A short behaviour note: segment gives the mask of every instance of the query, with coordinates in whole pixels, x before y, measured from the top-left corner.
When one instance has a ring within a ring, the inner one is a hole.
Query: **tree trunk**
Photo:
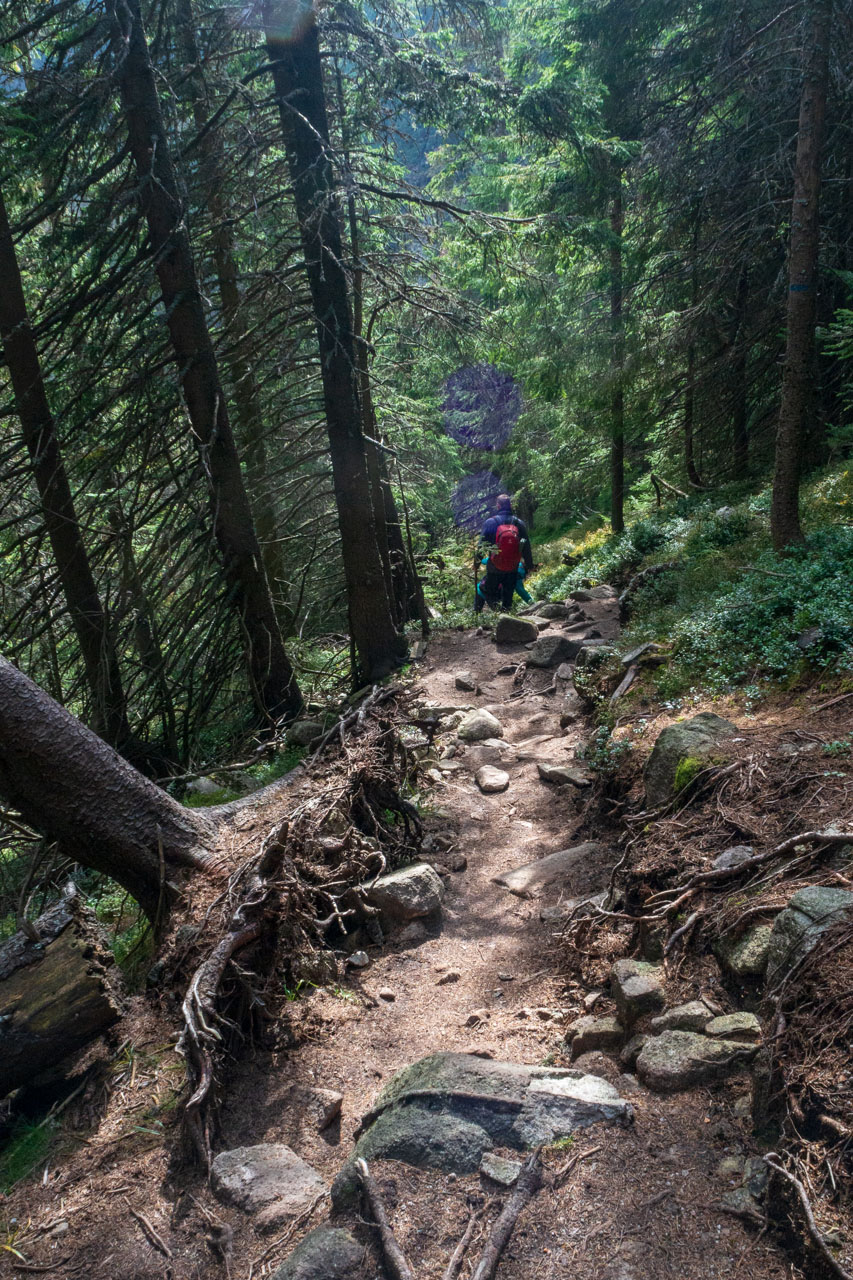
[[[278,531],[274,496],[270,485],[264,417],[260,393],[247,340],[234,233],[224,198],[226,165],[222,135],[218,127],[207,128],[210,106],[198,44],[191,0],[176,0],[177,32],[183,57],[188,65],[187,83],[196,127],[203,135],[199,144],[203,198],[213,224],[213,258],[229,351],[225,358],[232,387],[236,437],[243,456],[255,526],[274,603],[284,577],[284,562]]]
[[[22,282],[3,197],[0,192],[0,330],[23,434],[40,498],[43,518],[71,619],[83,660],[91,702],[91,722],[95,731],[118,748],[128,746],[131,736],[126,713],[126,705],[114,640],[87,555],[44,384],[39,359],[26,306]]]
[[[71,884],[63,899],[27,928],[0,945],[0,1019],[2,1046],[0,1057],[0,1099],[23,1085],[31,1084],[41,1068],[50,1070],[106,1031],[121,1015],[119,980],[93,914],[84,908]]]
[[[65,853],[82,864],[111,876],[133,896],[152,921],[163,921],[176,890],[175,879],[186,869],[207,867],[204,843],[211,838],[209,823],[178,804],[57,703],[7,660],[0,656],[0,793],[23,817],[27,823],[61,845]]]
[[[749,278],[748,266],[744,263],[739,276],[737,293],[733,358],[731,380],[733,388],[732,423],[733,472],[735,477],[742,479],[747,475],[749,467],[748,410],[748,388],[747,383],[748,361],[748,346],[746,331]]]
[[[771,511],[771,531],[774,546],[778,552],[803,539],[799,513],[799,488],[802,446],[812,406],[819,240],[819,201],[828,76],[828,52],[833,0],[815,0],[808,8],[805,76],[801,92],[791,222],[786,350],[776,442],[775,465]]]
[[[611,239],[610,256],[611,369],[611,400],[610,404],[611,438],[610,460],[611,474],[611,527],[614,534],[624,531],[624,368],[625,346],[623,304],[623,275],[622,240],[624,216],[621,172],[617,171],[615,189],[612,200],[610,218]]]
[[[329,135],[318,34],[312,5],[305,0],[265,0],[264,23],[316,323],[331,460],[340,531],[351,630],[358,661],[357,683],[377,680],[388,674],[405,653],[405,641],[395,625],[379,548],[386,531],[378,529],[366,459],[353,328],[343,257],[342,236],[329,153]]]
[[[702,489],[702,482],[695,461],[694,434],[695,428],[695,396],[696,352],[695,343],[692,333],[688,344],[683,424],[685,457],[685,467],[689,484]],[[691,283],[690,304],[691,308],[690,327],[693,331],[698,303],[698,253],[700,229],[700,220],[698,212],[694,212],[691,242],[691,257],[690,261]]]
[[[293,718],[302,709],[302,698],[284,648],[253,522],[212,344],[204,314],[177,181],[169,152],[148,49],[137,0],[109,0],[117,51],[117,73],[131,151],[139,180],[139,203],[149,228],[151,247],[186,405],[209,485],[213,527],[245,638],[253,692],[260,708],[270,719]]]

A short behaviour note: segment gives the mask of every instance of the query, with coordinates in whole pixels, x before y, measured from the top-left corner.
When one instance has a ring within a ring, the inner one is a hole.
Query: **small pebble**
[[[357,968],[365,968],[370,962],[368,954],[362,950],[357,950],[348,957],[347,963],[351,966]]]
[[[510,973],[506,972],[499,972],[497,976],[499,981],[504,982],[514,981],[514,975]]]
[[[396,994],[391,988],[383,987],[377,992],[379,999],[389,1002],[393,1002],[396,998]]]

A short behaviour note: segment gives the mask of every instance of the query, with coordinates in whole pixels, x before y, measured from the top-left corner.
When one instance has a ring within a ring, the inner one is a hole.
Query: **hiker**
[[[488,553],[485,579],[478,585],[475,596],[475,612],[480,613],[486,603],[493,608],[499,605],[505,611],[509,610],[519,577],[518,572],[520,564],[524,563],[525,571],[529,572],[533,567],[532,555],[527,528],[523,521],[513,515],[510,496],[502,493],[497,499],[495,513],[483,525],[481,536]]]
[[[524,583],[526,572],[525,566],[523,560],[518,566],[516,579],[514,587],[514,592],[526,603],[533,604],[533,598],[526,589]],[[477,582],[477,593],[478,599],[482,601],[480,608],[487,603],[484,591],[484,579]],[[481,562],[482,567],[488,566],[488,557],[484,557]]]

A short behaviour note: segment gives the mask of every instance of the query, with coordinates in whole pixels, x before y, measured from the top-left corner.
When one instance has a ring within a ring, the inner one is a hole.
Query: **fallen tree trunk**
[[[32,1081],[40,1068],[50,1068],[65,1061],[117,1022],[122,1012],[118,975],[94,917],[70,886],[60,902],[0,947],[0,1097]]]

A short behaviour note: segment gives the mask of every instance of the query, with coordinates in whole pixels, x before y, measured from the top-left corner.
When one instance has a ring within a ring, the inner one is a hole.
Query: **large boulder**
[[[535,622],[527,619],[508,615],[500,615],[497,621],[495,632],[495,639],[497,644],[522,645],[536,641],[539,635],[539,628]]]
[[[659,734],[645,768],[646,807],[653,808],[666,803],[675,795],[676,777],[680,765],[686,761],[695,761],[703,768],[719,743],[739,732],[736,725],[712,713],[704,712],[688,720],[670,725]]]
[[[813,885],[800,890],[792,896],[788,905],[774,920],[768,952],[766,974],[768,986],[772,989],[778,985],[791,971],[817,944],[824,933],[833,926],[851,918],[853,907],[853,892],[845,889]]]
[[[396,922],[403,922],[430,915],[440,907],[444,893],[444,887],[433,867],[426,863],[416,863],[381,876],[367,893],[367,898],[370,904],[380,909],[387,918]]]
[[[556,602],[551,602],[539,606],[536,611],[537,616],[551,620],[568,618],[572,612],[571,606],[564,603]]]
[[[575,897],[588,896],[607,886],[615,857],[606,846],[596,842],[585,842],[571,848],[556,852],[495,877],[493,881],[520,897],[533,897],[550,886],[558,886],[568,894]]]
[[[479,742],[488,739],[500,739],[502,735],[502,725],[495,715],[484,709],[475,709],[465,714],[458,726],[457,732],[462,741]]]
[[[220,1199],[250,1214],[256,1214],[260,1228],[271,1227],[303,1213],[325,1189],[325,1184],[316,1171],[284,1144],[261,1144],[254,1146],[237,1148],[220,1153],[214,1158],[211,1169],[211,1187]]]
[[[558,666],[573,659],[581,647],[581,638],[568,636],[564,634],[541,635],[529,652],[527,658],[527,667],[546,668]]]
[[[323,735],[325,727],[322,721],[311,719],[297,721],[290,725],[284,737],[288,745],[308,747]]]
[[[271,1280],[347,1280],[357,1271],[364,1257],[364,1249],[348,1231],[336,1228],[322,1227],[309,1233],[272,1276]]]
[[[743,1070],[757,1051],[758,1047],[727,1039],[710,1039],[704,1035],[688,1031],[668,1030],[647,1039],[637,1059],[636,1068],[640,1081],[656,1092],[675,1092],[724,1077]]]
[[[420,1167],[464,1173],[476,1171],[486,1150],[499,1146],[523,1150],[564,1137],[597,1122],[631,1123],[633,1110],[607,1081],[574,1069],[531,1066],[456,1053],[435,1053],[398,1072],[384,1089],[368,1119],[371,1123],[333,1185],[332,1198],[335,1209],[351,1206],[357,1189],[355,1158],[396,1159]]]

